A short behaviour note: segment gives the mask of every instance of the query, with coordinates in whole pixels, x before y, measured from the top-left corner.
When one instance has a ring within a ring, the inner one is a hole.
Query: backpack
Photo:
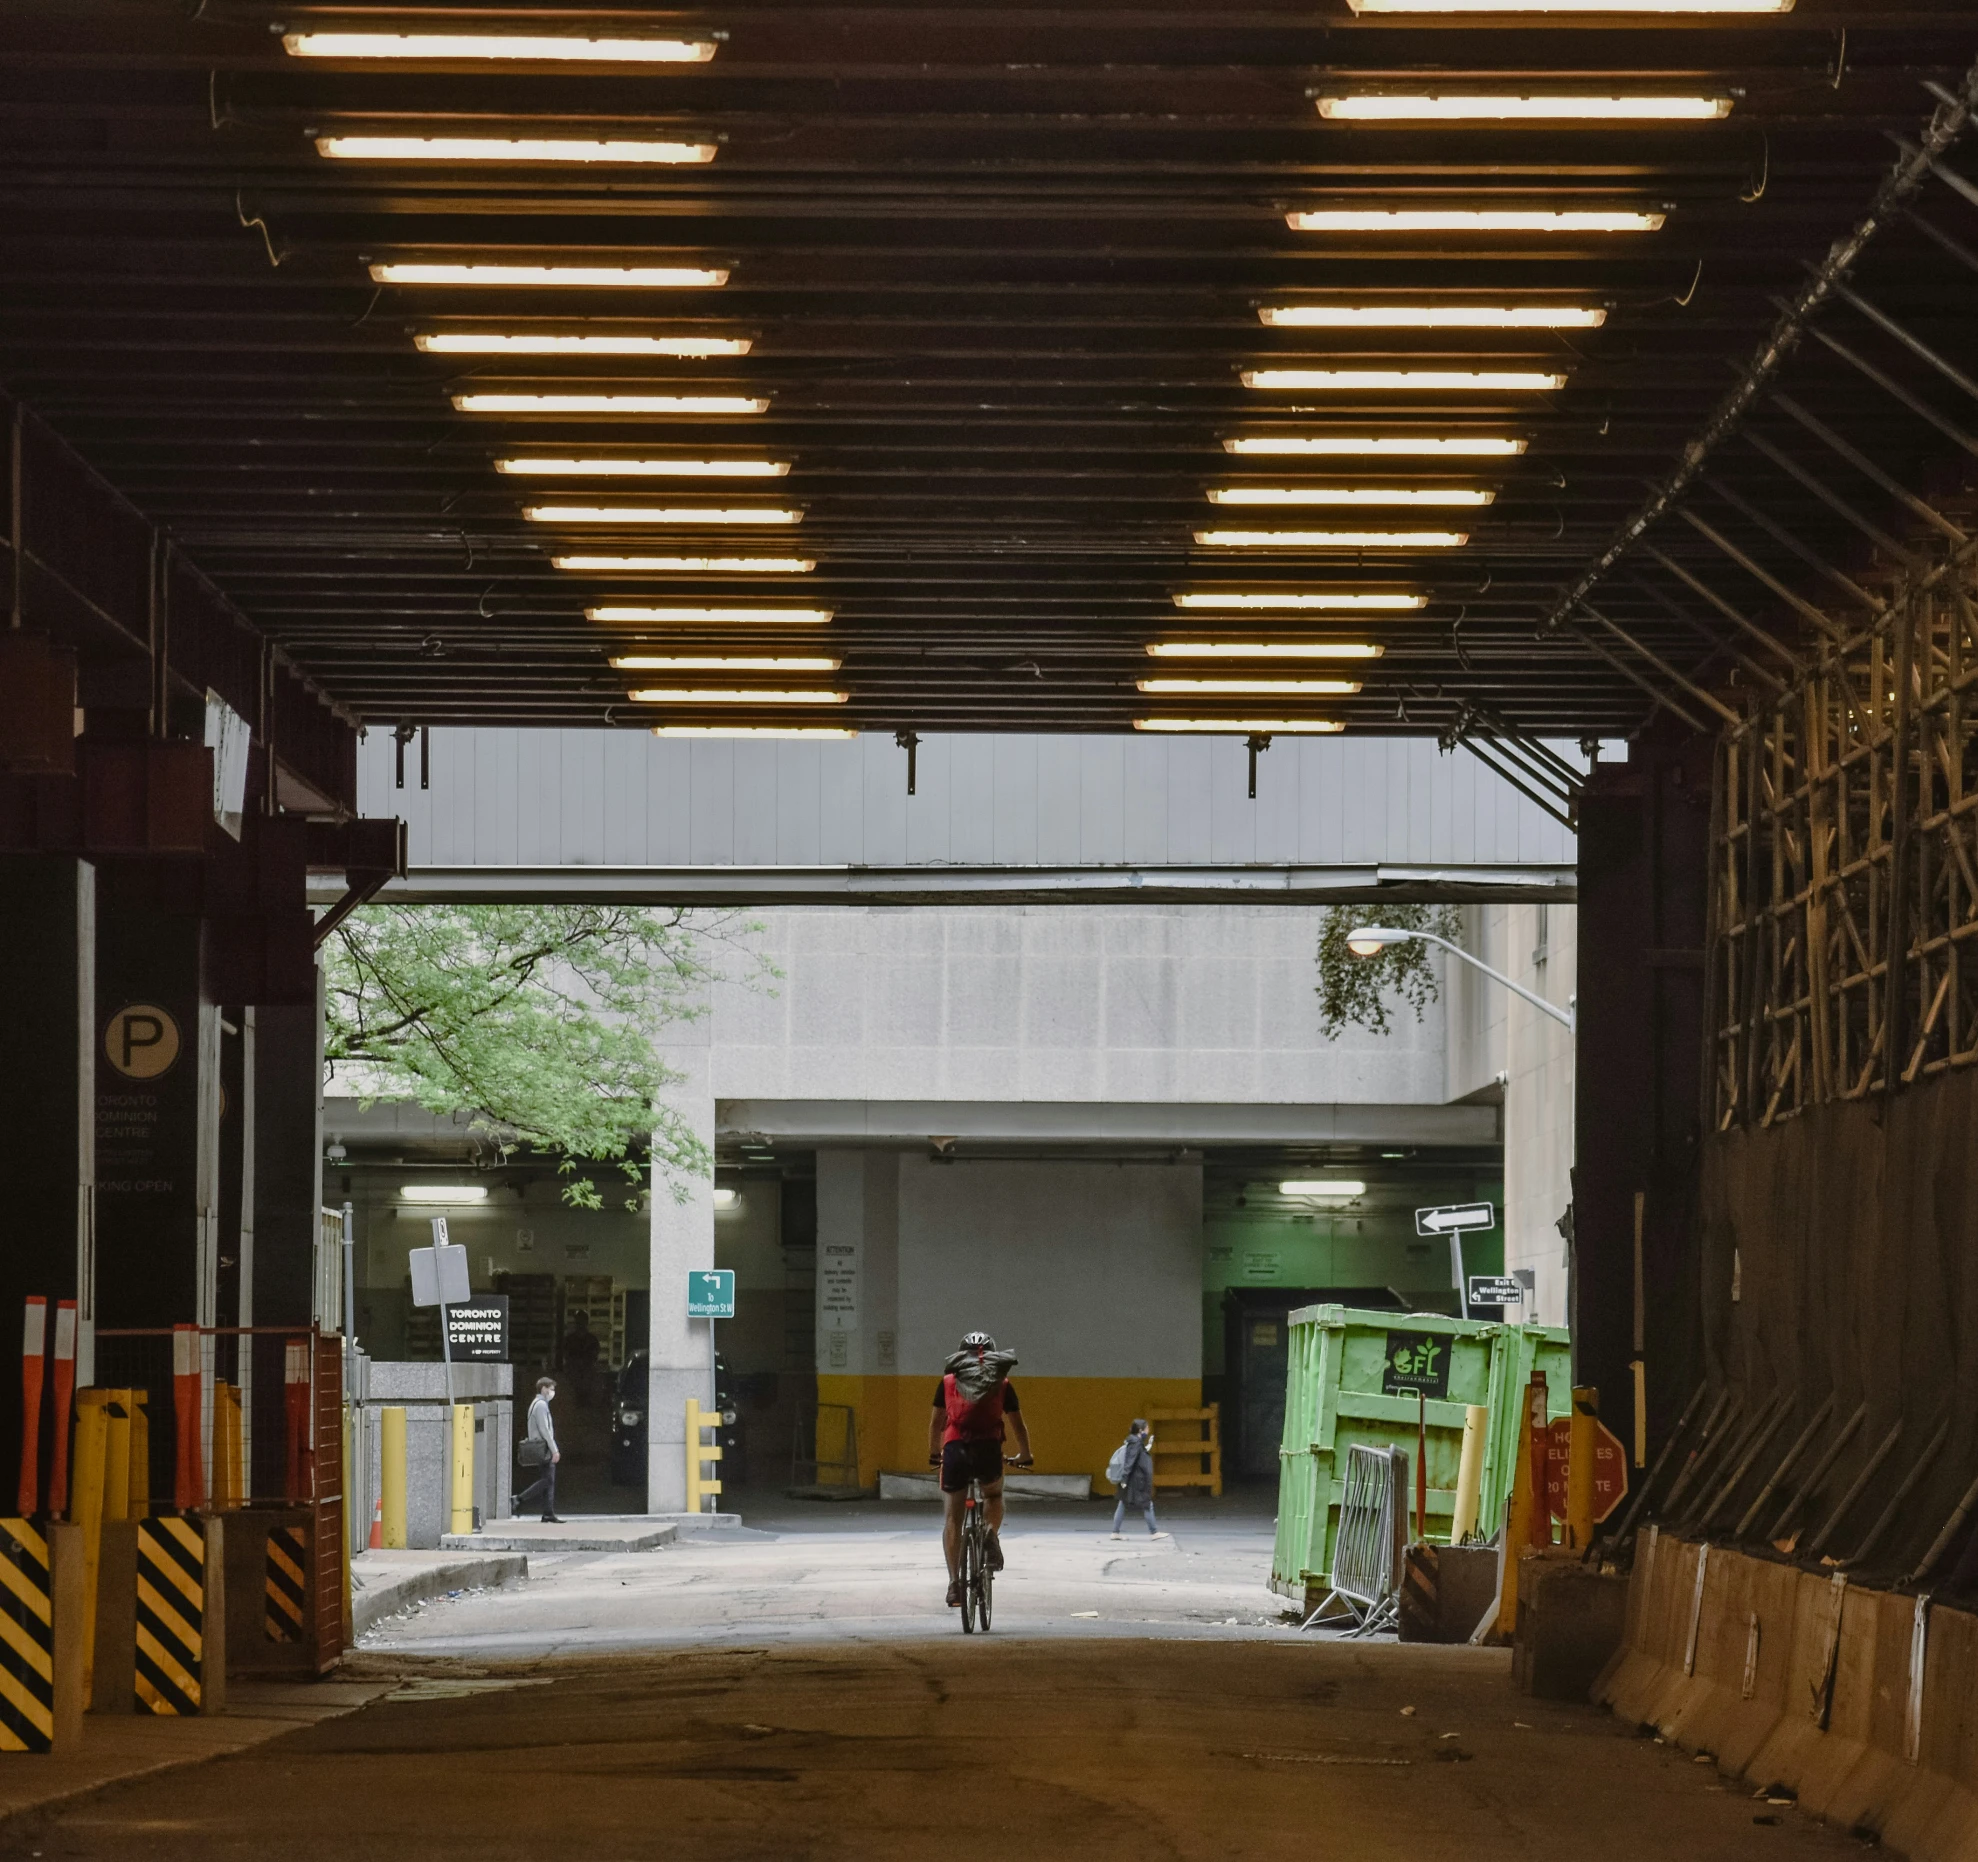
[[[1116,1486],[1125,1484],[1129,1453],[1132,1446],[1131,1437],[1116,1449],[1106,1466],[1105,1477],[1108,1482]]]

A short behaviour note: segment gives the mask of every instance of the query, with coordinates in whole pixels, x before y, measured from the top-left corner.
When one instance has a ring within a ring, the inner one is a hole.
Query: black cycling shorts
[[[1003,1444],[994,1440],[947,1441],[942,1448],[940,1484],[943,1493],[965,1493],[971,1480],[979,1480],[986,1489],[1000,1482],[1004,1475]]]

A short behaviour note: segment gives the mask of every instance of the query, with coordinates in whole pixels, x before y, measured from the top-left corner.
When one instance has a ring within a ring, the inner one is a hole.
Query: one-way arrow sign
[[[1493,1203],[1484,1202],[1415,1210],[1416,1233],[1425,1236],[1444,1236],[1471,1230],[1487,1230],[1496,1226],[1496,1213]]]

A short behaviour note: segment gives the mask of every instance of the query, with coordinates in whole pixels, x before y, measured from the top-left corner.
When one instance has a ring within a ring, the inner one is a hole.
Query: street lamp
[[[1453,942],[1432,932],[1365,925],[1350,930],[1346,940],[1348,950],[1358,958],[1372,957],[1389,946],[1416,940],[1437,945],[1510,990],[1573,1032],[1576,1027],[1572,1005],[1562,1009],[1488,965]]]

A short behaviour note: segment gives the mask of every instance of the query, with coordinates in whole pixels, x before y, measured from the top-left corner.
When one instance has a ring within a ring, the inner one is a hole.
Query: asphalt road
[[[91,1799],[0,1827],[0,1856],[178,1862],[419,1857],[419,1862],[688,1857],[697,1862],[886,1862],[963,1854],[1025,1859],[1334,1857],[1357,1862],[1526,1862],[1531,1856],[1598,1857],[1601,1862],[1797,1862],[1860,1850],[1590,1708],[1533,1703],[1511,1692],[1504,1653],[1296,1640],[981,1637],[708,1649],[498,1665],[380,1653],[357,1658],[358,1669],[407,1677],[397,1692],[364,1709],[227,1758],[110,1788]]]

